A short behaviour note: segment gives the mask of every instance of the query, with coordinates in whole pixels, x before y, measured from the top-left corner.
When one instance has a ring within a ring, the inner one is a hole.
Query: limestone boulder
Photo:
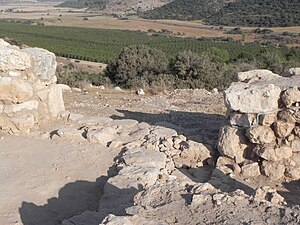
[[[283,159],[288,159],[292,157],[292,148],[291,148],[287,146],[277,147],[270,145],[264,145],[262,146],[257,146],[254,150],[256,154],[266,160],[271,161],[279,161]]]
[[[270,177],[270,179],[274,180],[278,180],[282,178],[283,177],[285,172],[285,168],[284,164],[280,162],[264,161],[263,160],[262,166],[262,170],[266,176]]]
[[[27,53],[23,52],[13,49],[8,46],[6,46],[0,45],[0,74],[4,72],[15,71],[24,71],[28,70],[31,66],[31,59],[29,55]]]
[[[38,109],[38,104],[39,104],[37,100],[31,100],[29,101],[18,104],[5,105],[3,108],[4,108],[3,112],[8,114],[9,113],[15,113],[24,110],[29,110],[27,111],[36,110]]]
[[[56,85],[51,85],[48,90],[48,101],[49,111],[52,117],[57,117],[61,112],[65,111],[64,101],[63,100],[62,89]]]
[[[270,126],[275,122],[277,121],[277,117],[276,113],[273,113],[269,114],[263,114],[259,116],[259,124],[265,126]]]
[[[17,78],[9,77],[1,77],[0,75],[0,91],[1,89],[0,96],[0,100],[4,101],[8,101],[14,103],[22,103],[27,101],[32,97],[34,93],[34,89],[33,87],[28,81]]]
[[[166,162],[166,158],[165,154],[160,152],[149,150],[148,150],[141,148],[137,148],[135,149],[131,149],[125,152],[122,158],[125,164],[127,165],[131,165],[147,167],[152,167],[161,169],[165,167]]]
[[[44,49],[38,48],[26,48],[21,50],[28,55],[32,58],[34,71],[33,72],[34,76],[41,80],[44,83],[48,85],[56,82],[57,80],[56,76],[55,75],[57,64],[55,54]]]
[[[270,127],[264,126],[256,126],[258,127],[248,128],[246,134],[247,136],[252,143],[265,144],[269,144],[275,142],[276,138],[274,133],[272,129]]]
[[[245,151],[248,146],[247,145],[247,139],[243,131],[229,126],[225,126],[220,129],[218,147],[218,149],[221,155],[226,156],[227,156],[233,159],[238,163],[240,163],[244,161],[244,157],[243,156]]]
[[[286,168],[285,175],[294,180],[296,180],[300,179],[300,167],[297,167],[289,166]]]
[[[254,163],[253,163],[242,166],[241,171],[242,169],[242,175],[246,178],[256,177],[260,175],[261,174],[260,172],[260,168],[257,162],[256,162]]]
[[[7,47],[12,46],[10,44],[2,39],[0,39],[0,46],[5,47]]]
[[[300,140],[298,139],[294,139],[296,140],[293,140],[291,144],[291,148],[293,152],[300,152]]]
[[[157,184],[151,187],[146,190],[141,192],[136,195],[134,200],[135,204],[140,205],[144,207],[149,207],[156,208],[163,205],[167,204],[171,202],[181,201],[185,200],[181,197],[180,192],[183,188],[181,184],[177,181],[176,180],[160,184]]]
[[[290,135],[292,132],[295,126],[295,123],[288,122],[282,121],[276,121],[278,122],[274,123],[274,131],[277,137],[284,138]]]
[[[244,83],[233,83],[225,92],[225,103],[228,109],[241,112],[242,113],[261,113],[273,111],[278,109],[278,102],[280,98],[281,88],[272,84],[267,84],[255,85]]]
[[[257,118],[256,114],[250,114],[240,113],[236,112],[228,111],[226,116],[230,124],[235,126],[242,127],[249,127],[255,124],[257,124]]]
[[[289,73],[293,76],[299,76],[300,74],[300,67],[294,67],[296,68],[291,68],[289,69]]]
[[[279,75],[275,74],[271,71],[267,70],[249,70],[251,71],[243,72],[238,73],[238,80],[242,82],[251,83],[258,81],[267,81],[281,77]]]
[[[206,146],[201,143],[195,142],[190,140],[188,141],[182,141],[180,144],[180,151],[181,149],[180,157],[174,159],[174,160],[176,167],[181,168],[182,166],[187,167],[200,167],[205,165],[207,160],[211,158],[212,158],[212,148],[208,146]]]
[[[107,146],[108,142],[109,142],[113,141],[116,137],[117,132],[116,129],[109,127],[105,127],[103,128],[96,129],[90,130],[88,130],[87,135],[87,140],[93,143],[99,143],[105,146]]]
[[[286,90],[283,94],[281,98],[286,107],[290,107],[294,104],[298,102],[300,102],[300,90],[299,92],[298,87],[293,87],[295,88],[292,88],[288,90]]]

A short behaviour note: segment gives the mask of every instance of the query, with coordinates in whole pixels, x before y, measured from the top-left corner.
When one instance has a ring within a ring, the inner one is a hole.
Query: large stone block
[[[0,75],[0,100],[5,101],[9,101],[15,103],[20,103],[28,101],[33,95],[34,93],[34,89],[33,87],[28,81],[17,78],[7,77],[1,77]]]
[[[238,73],[238,80],[244,82],[251,83],[256,81],[260,81],[262,80],[266,81],[278,78],[279,77],[280,77],[279,75],[275,74],[271,71],[267,70],[250,70],[252,71],[242,72]]]
[[[33,60],[34,67],[33,72],[34,76],[38,78],[44,83],[48,85],[57,81],[57,79],[55,75],[57,64],[55,54],[44,49],[38,48],[26,48],[21,51],[27,53]]]
[[[225,92],[225,103],[228,109],[245,113],[261,113],[270,112],[278,109],[278,102],[280,98],[281,88],[272,84],[255,85],[244,83],[233,83]]]
[[[6,46],[0,45],[0,74],[1,72],[18,71],[24,71],[30,68],[31,64],[31,60],[28,54],[24,52],[19,51],[11,48],[8,46]]]
[[[275,142],[276,138],[274,133],[272,129],[270,127],[264,126],[259,126],[251,128],[248,129],[246,134],[249,139],[252,143],[265,144],[269,144]]]
[[[243,156],[245,151],[248,146],[247,143],[247,139],[243,131],[229,126],[225,126],[221,128],[219,135],[218,149],[221,155],[231,157],[229,158],[236,159],[234,160],[238,163],[245,161]]]
[[[61,88],[55,85],[51,85],[49,88],[48,97],[48,103],[50,115],[53,117],[57,117],[61,112],[65,111],[65,108],[63,98],[63,93]]]

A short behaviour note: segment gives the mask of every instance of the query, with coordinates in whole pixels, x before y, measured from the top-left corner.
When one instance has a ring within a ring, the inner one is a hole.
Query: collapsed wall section
[[[264,175],[274,180],[279,180],[283,178],[295,180],[300,178],[300,76],[282,77],[267,70],[253,70],[251,71],[239,73],[239,82],[233,83],[225,92],[225,102],[227,109],[227,118],[228,124],[220,129],[218,148],[219,152],[223,156],[219,161],[224,157],[230,158],[233,162],[239,166],[242,174],[247,177],[255,177],[260,175]]]
[[[21,49],[17,46],[13,46],[1,39],[0,40],[0,129],[13,133],[23,132],[27,133],[32,128],[40,122],[46,120],[57,117],[61,111],[65,111],[62,95],[62,91],[56,84],[56,78],[55,73],[57,64],[56,59],[54,54],[46,50],[38,48],[29,48]]]

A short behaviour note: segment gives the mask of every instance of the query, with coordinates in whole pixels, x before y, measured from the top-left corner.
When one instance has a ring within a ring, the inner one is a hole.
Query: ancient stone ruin
[[[56,59],[54,54],[46,50],[38,48],[27,48],[21,49],[17,46],[13,46],[6,42],[0,39],[0,124],[0,129],[13,133],[23,132],[24,133],[28,133],[30,129],[44,120],[48,120],[58,116],[60,112],[65,111],[62,95],[62,90],[56,84],[56,78],[55,73],[57,64]]]
[[[255,177],[263,174],[273,180],[279,180],[283,178],[295,180],[300,178],[300,93],[299,89],[300,85],[300,76],[282,77],[267,70],[252,70],[254,71],[243,72],[238,74],[239,82],[232,84],[225,92],[225,102],[227,109],[227,117],[228,125],[224,126],[220,131],[219,137],[218,150],[223,157],[219,157],[218,164],[221,166],[226,164],[235,170],[241,172],[244,177]]]

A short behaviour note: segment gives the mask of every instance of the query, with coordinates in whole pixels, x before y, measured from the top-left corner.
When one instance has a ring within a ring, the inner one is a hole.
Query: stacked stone
[[[42,121],[58,116],[60,112],[65,111],[62,95],[62,90],[56,84],[56,78],[55,73],[57,64],[56,59],[54,54],[43,49],[37,48],[29,48],[21,49],[17,46],[13,46],[1,39],[0,40],[0,130],[4,130],[12,133],[27,132],[36,125]]]
[[[239,73],[239,82],[233,83],[225,92],[225,102],[227,109],[227,115],[228,125],[221,128],[219,136],[218,150],[222,156],[218,161],[219,166],[223,167],[225,163],[233,164],[230,166],[246,177],[255,177],[260,175],[264,175],[274,180],[278,180],[283,178],[295,180],[300,178],[300,110],[299,106],[300,100],[300,76],[282,77],[267,70],[253,70],[251,71]]]

